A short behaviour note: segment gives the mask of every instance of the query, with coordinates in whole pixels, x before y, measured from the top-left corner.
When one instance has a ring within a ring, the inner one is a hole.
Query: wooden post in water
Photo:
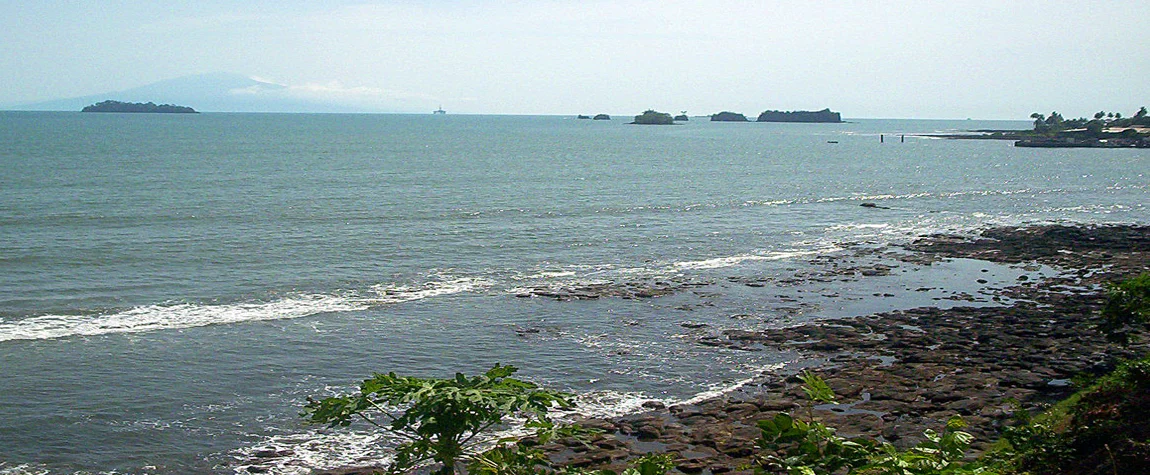
[[[900,138],[900,143],[905,143],[905,135],[901,135]]]
[[[884,135],[882,134],[880,134],[880,143],[884,143]]]

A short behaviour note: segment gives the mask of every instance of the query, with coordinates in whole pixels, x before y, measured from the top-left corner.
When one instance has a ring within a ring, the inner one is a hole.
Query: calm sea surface
[[[928,266],[901,265],[892,276],[836,280],[816,277],[831,262],[873,259],[857,254],[932,232],[968,233],[992,225],[1044,222],[1150,222],[1150,150],[1015,149],[1010,142],[939,140],[898,135],[986,128],[1027,128],[1024,122],[860,120],[842,124],[712,123],[699,118],[675,127],[647,127],[566,117],[240,114],[159,115],[0,112],[0,473],[243,473],[253,464],[284,474],[381,459],[388,443],[365,431],[325,431],[301,424],[298,413],[306,397],[348,390],[375,370],[434,376],[483,371],[497,362],[519,366],[526,378],[583,395],[585,412],[624,413],[645,399],[682,400],[726,388],[794,356],[770,351],[747,352],[699,345],[697,338],[731,328],[762,328],[803,320],[955,302],[943,294],[909,290],[942,282],[976,296],[987,290],[964,276],[987,268],[992,287],[1037,270],[954,261]],[[531,288],[559,289],[584,284],[662,281],[706,284],[660,298],[564,301],[521,297]],[[859,207],[867,201],[889,209]]]

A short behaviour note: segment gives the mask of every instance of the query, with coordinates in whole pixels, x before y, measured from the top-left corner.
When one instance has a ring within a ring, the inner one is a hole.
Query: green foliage
[[[804,371],[803,374],[799,375],[799,379],[804,382],[803,390],[809,400],[819,403],[836,403],[834,392],[822,378],[808,371]]]
[[[761,434],[755,445],[763,451],[756,459],[756,473],[772,473],[781,471],[793,475],[834,473],[844,468],[851,469],[864,466],[875,446],[873,442],[865,439],[848,440],[835,434],[836,430],[819,422],[797,420],[784,413],[779,413],[772,419],[758,421]]]
[[[1016,411],[1014,424],[1004,429],[1006,446],[983,457],[996,469],[1003,473],[1020,474],[1040,474],[1063,473],[1109,475],[1116,473],[1150,473],[1150,426],[1146,423],[1150,418],[1150,357],[1126,363],[1046,413],[1033,418],[1025,411]]]
[[[959,430],[967,426],[961,417],[955,416],[948,420],[942,433],[929,429],[924,432],[925,441],[902,452],[890,444],[883,444],[876,453],[870,456],[870,463],[856,472],[860,474],[875,475],[958,475],[988,474],[992,472],[978,464],[964,461],[964,456],[973,438],[970,434]]]
[[[662,475],[671,470],[674,466],[674,456],[671,454],[649,454],[639,458],[632,462],[630,467],[623,471],[621,475]]]
[[[1084,117],[1073,119],[1067,119],[1057,112],[1053,112],[1048,116],[1037,112],[1031,114],[1030,118],[1034,119],[1034,133],[1038,135],[1097,138],[1136,138],[1145,135],[1129,129],[1122,132],[1106,132],[1105,128],[1125,128],[1133,126],[1150,126],[1150,119],[1147,115],[1146,108],[1142,107],[1131,117],[1124,119],[1120,113],[1100,111],[1094,114],[1092,120]]]
[[[571,407],[571,403],[565,394],[540,388],[531,383],[511,378],[518,368],[497,365],[484,374],[470,378],[458,373],[452,379],[439,379],[398,376],[394,373],[378,374],[362,383],[358,393],[318,400],[309,398],[303,416],[311,423],[345,427],[358,419],[407,440],[396,449],[396,458],[390,469],[393,473],[405,471],[430,460],[440,464],[439,475],[453,475],[457,464],[475,455],[475,440],[478,435],[503,423],[505,417],[514,415],[527,419],[530,427],[537,428],[541,434],[555,433],[555,427],[547,419],[547,411],[554,407]],[[516,454],[493,454],[492,457],[511,457]]]
[[[1150,324],[1150,273],[1144,273],[1140,275],[1116,284],[1111,283],[1107,285],[1107,301],[1102,311],[1103,322],[1099,325],[1099,329],[1106,334],[1107,340],[1124,344],[1129,344],[1133,332]]]
[[[969,447],[973,436],[961,430],[966,424],[959,416],[951,418],[942,432],[927,430],[924,434],[925,441],[903,452],[888,443],[881,443],[865,438],[847,439],[837,435],[835,429],[813,420],[802,421],[782,412],[771,419],[759,421],[760,435],[755,444],[761,451],[755,459],[755,474],[784,473],[791,475],[855,474],[878,475],[960,475],[991,473],[978,463],[964,462],[964,456]],[[799,378],[804,382],[803,391],[812,403],[834,403],[834,393],[822,378],[805,371]]]

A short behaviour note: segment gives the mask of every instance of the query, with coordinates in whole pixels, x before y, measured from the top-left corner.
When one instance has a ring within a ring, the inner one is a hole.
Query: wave
[[[49,469],[29,464],[10,465],[5,462],[0,462],[0,475],[47,475],[51,473]]]
[[[746,262],[761,261],[775,261],[829,253],[841,250],[838,246],[829,245],[821,248],[806,250],[778,251],[763,255],[755,254],[713,258],[693,261],[682,261],[673,263],[672,266],[677,269],[715,269],[736,266]]]
[[[466,278],[443,281],[431,281],[419,286],[379,285],[372,288],[374,295],[367,297],[346,295],[301,294],[269,302],[222,304],[211,305],[187,303],[140,306],[116,313],[89,315],[45,315],[8,322],[0,320],[0,342],[16,340],[37,340],[122,333],[133,333],[260,321],[294,319],[325,313],[363,311],[373,307],[471,291],[487,285],[487,281]]]

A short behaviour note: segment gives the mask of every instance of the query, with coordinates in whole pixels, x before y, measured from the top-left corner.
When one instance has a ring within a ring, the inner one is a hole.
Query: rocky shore
[[[846,435],[868,435],[906,446],[919,442],[923,429],[939,429],[952,414],[964,416],[975,439],[974,452],[986,450],[1017,407],[1035,411],[1074,392],[1069,379],[1083,373],[1102,373],[1112,368],[1118,359],[1146,352],[1145,346],[1122,349],[1109,344],[1092,327],[1105,296],[1100,284],[1150,271],[1150,226],[1069,227],[1064,225],[990,229],[976,239],[940,235],[923,238],[908,246],[909,259],[971,258],[1003,263],[1037,262],[1064,270],[1061,276],[1040,282],[1025,281],[1000,293],[1014,304],[1004,307],[923,308],[851,318],[820,321],[765,331],[725,331],[719,343],[748,348],[763,346],[800,352],[805,357],[725,396],[697,404],[666,407],[649,402],[650,411],[613,420],[583,420],[582,424],[605,431],[589,447],[575,442],[551,447],[555,459],[574,466],[622,468],[628,458],[650,451],[678,452],[677,469],[690,474],[736,472],[751,460],[758,431],[756,421],[805,406],[796,373],[806,367],[823,376],[844,403],[817,407],[813,414]]]
[[[1082,374],[1101,374],[1113,368],[1118,360],[1147,352],[1147,344],[1125,348],[1110,345],[1093,327],[1105,297],[1102,284],[1150,271],[1150,226],[1045,226],[988,229],[976,238],[945,235],[926,236],[904,246],[898,258],[915,264],[959,257],[1008,264],[1045,264],[1061,271],[1059,276],[1036,281],[1021,277],[1015,286],[998,290],[993,300],[1010,304],[998,306],[911,309],[850,318],[814,320],[797,325],[759,331],[729,330],[697,336],[696,344],[751,351],[768,348],[796,353],[801,356],[726,395],[699,403],[668,406],[653,400],[644,405],[648,411],[615,419],[584,419],[580,424],[603,431],[588,444],[572,440],[547,446],[554,461],[573,466],[622,470],[629,459],[648,452],[675,452],[677,469],[688,474],[747,473],[759,432],[755,422],[807,407],[796,373],[808,368],[825,378],[842,404],[817,406],[813,415],[847,436],[866,435],[907,447],[920,441],[924,429],[940,429],[951,415],[963,416],[976,440],[971,446],[975,454],[989,448],[1016,409],[1035,411],[1074,392],[1070,379]],[[600,298],[652,298],[710,283],[684,281],[620,284],[559,289],[530,289],[519,296],[572,300]],[[889,267],[864,269],[859,275],[887,275]],[[371,469],[358,468],[323,473],[371,473]]]

